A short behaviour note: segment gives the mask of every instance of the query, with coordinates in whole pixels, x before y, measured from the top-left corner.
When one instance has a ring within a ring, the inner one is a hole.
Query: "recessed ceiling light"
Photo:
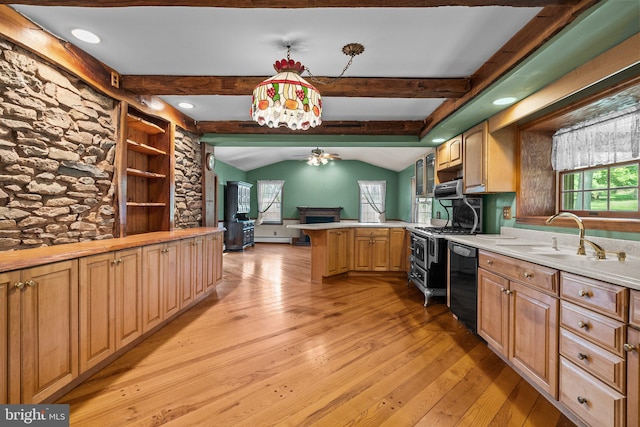
[[[433,139],[432,142],[436,143],[440,143],[445,141],[445,139],[443,138],[435,138],[437,139]]]
[[[500,98],[493,101],[492,103],[495,105],[508,105],[513,103],[518,99],[514,97],[503,97],[505,98]]]
[[[73,29],[71,32],[76,38],[87,43],[96,44],[101,42],[100,38],[95,34],[87,30],[81,29]]]
[[[190,103],[186,102],[182,102],[178,103],[178,106],[182,108],[189,109],[195,108],[194,107],[194,105]]]

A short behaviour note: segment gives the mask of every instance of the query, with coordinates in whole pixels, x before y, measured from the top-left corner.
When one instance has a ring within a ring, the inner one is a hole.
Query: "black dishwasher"
[[[473,332],[477,333],[477,249],[454,242],[448,241],[450,268],[450,292],[449,296],[450,302],[450,309],[460,322]]]

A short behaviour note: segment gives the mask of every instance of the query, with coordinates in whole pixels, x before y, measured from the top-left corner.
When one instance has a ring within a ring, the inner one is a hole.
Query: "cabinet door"
[[[165,244],[163,248],[162,263],[162,285],[164,302],[163,305],[163,320],[178,312],[180,308],[181,292],[181,279],[179,266],[180,258],[180,245],[178,241],[173,241]]]
[[[79,259],[79,276],[80,280],[79,295],[80,323],[79,322],[80,371],[84,372],[103,360],[115,351],[114,317],[115,291],[115,270],[117,263],[113,252],[96,255]]]
[[[19,282],[19,274],[10,272],[11,273],[0,273],[0,306],[2,311],[0,313],[0,400],[0,404],[6,404],[9,400],[9,381],[8,377],[9,371],[8,367],[9,353],[8,355],[9,348],[8,344],[9,340],[9,291],[15,283]]]
[[[436,154],[436,158],[437,170],[445,169],[449,167],[449,147],[448,143],[444,143],[437,147]]]
[[[193,277],[194,273],[192,266],[192,262],[194,250],[194,239],[190,238],[191,239],[184,239],[180,241],[179,263],[181,296],[180,297],[180,307],[183,308],[189,305],[194,299],[194,281]]]
[[[215,264],[214,275],[215,283],[216,285],[222,281],[223,277],[223,234],[219,232],[214,234],[214,266]]]
[[[405,255],[406,251],[405,236],[406,233],[404,228],[400,228],[398,229],[390,229],[389,248],[389,270],[394,271],[404,271],[405,267],[406,259]]]
[[[458,166],[463,164],[463,146],[461,138],[455,138],[457,139],[450,140],[448,144],[449,146],[449,167],[453,167]]]
[[[145,333],[153,328],[163,320],[163,294],[162,283],[163,279],[162,268],[164,258],[163,253],[163,244],[144,246],[142,253],[143,256],[142,261],[143,270],[142,285],[142,326]]]
[[[558,344],[558,299],[546,294],[515,282],[510,282],[510,317],[509,360],[534,382],[552,396],[557,399],[558,389],[557,385],[558,377],[557,366]]]
[[[415,173],[415,177],[416,197],[423,197],[426,195],[425,178],[425,161],[424,157],[420,157],[422,158],[417,159],[415,163],[415,167],[414,171]]]
[[[325,276],[329,276],[342,273],[347,272],[349,268],[348,249],[348,231],[345,229],[340,229],[336,230],[327,230],[327,264]]]
[[[479,267],[478,272],[478,317],[477,322],[478,334],[485,339],[490,346],[496,351],[508,357],[509,308],[509,304],[508,295],[504,292],[509,290],[509,281]]]
[[[376,271],[389,271],[390,260],[389,257],[389,237],[375,237],[371,246],[371,270]]]
[[[367,271],[371,269],[371,247],[372,241],[370,237],[360,236],[356,236],[354,239],[354,270],[358,271]]]
[[[20,304],[21,378],[21,402],[39,403],[64,386],[70,383],[78,374],[78,262],[74,260],[45,265],[23,270],[21,279],[26,285],[21,292]]]
[[[476,192],[481,191],[485,191],[486,179],[485,163],[486,131],[486,121],[464,133],[464,180],[465,192],[474,188]]]
[[[194,300],[204,296],[205,290],[205,240],[204,236],[200,236],[193,239],[192,248],[193,248],[192,255],[191,266],[193,274],[192,275],[194,294]]]
[[[115,295],[115,345],[117,350],[125,346],[141,336],[142,332],[142,251],[141,247],[127,250],[120,251],[115,254]]]
[[[640,331],[632,328],[628,328],[627,335],[627,355],[627,426],[636,426],[640,425],[640,411],[639,413],[640,401]]]
[[[204,250],[204,266],[205,272],[204,279],[205,291],[207,292],[215,286],[215,278],[216,270],[217,266],[215,258],[215,242],[216,234],[211,234],[205,235]]]

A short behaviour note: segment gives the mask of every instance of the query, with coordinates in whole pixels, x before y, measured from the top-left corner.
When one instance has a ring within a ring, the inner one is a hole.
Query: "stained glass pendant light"
[[[319,91],[311,84],[300,76],[305,70],[305,66],[295,61],[290,58],[290,46],[287,46],[287,58],[275,62],[274,68],[278,74],[265,80],[256,86],[253,92],[251,111],[252,119],[259,124],[274,128],[285,126],[292,130],[305,130],[322,124],[322,100]],[[351,63],[354,56],[363,52],[365,48],[358,44],[351,44],[343,47],[343,52],[352,57],[338,78],[342,76]]]

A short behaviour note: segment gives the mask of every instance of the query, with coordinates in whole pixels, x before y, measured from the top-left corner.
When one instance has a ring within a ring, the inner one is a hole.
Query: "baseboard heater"
[[[254,239],[255,242],[270,243],[284,243],[291,244],[292,242],[292,238],[290,237],[280,237],[274,236],[276,237],[261,237],[255,236]]]

